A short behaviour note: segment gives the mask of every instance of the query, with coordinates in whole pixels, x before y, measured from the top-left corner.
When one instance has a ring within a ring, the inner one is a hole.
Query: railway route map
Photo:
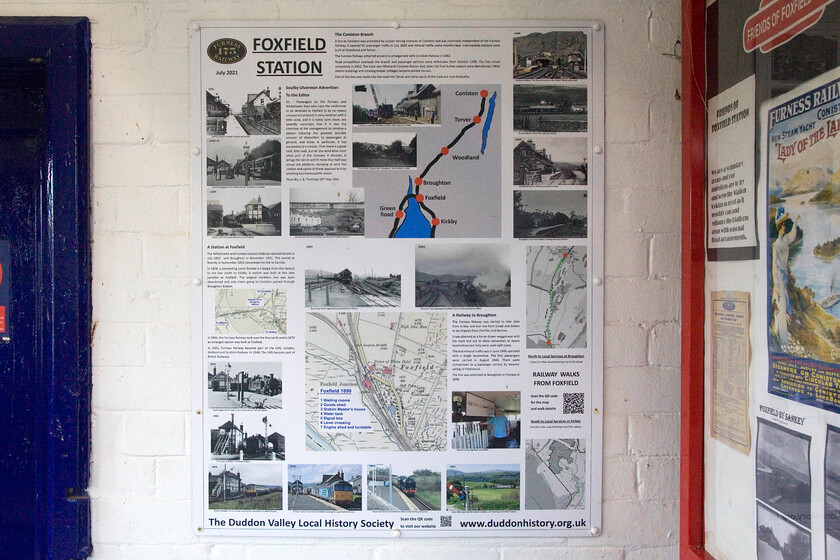
[[[285,290],[269,289],[217,289],[215,295],[215,333],[223,335],[286,334],[287,309],[286,294]]]
[[[526,276],[527,280],[526,305],[527,334],[526,343],[528,348],[556,349],[585,348],[587,331],[587,252],[586,247],[571,246],[528,246],[526,254]]]
[[[586,448],[585,441],[581,439],[535,439],[526,441],[526,484],[525,509],[532,510],[554,509],[561,510],[583,509],[585,505],[586,483]]]
[[[306,339],[305,370],[306,386],[305,413],[307,450],[319,451],[442,451],[446,448],[447,372],[447,319],[445,313],[407,313],[387,312],[371,313],[343,312],[339,313],[308,313],[306,319]],[[325,402],[343,401],[335,395],[345,396],[344,403],[326,407]],[[365,429],[341,429],[342,425],[360,426],[367,422]]]
[[[499,115],[502,109],[499,85],[447,85],[440,86],[441,115],[438,125],[415,128],[417,148],[416,167],[407,169],[354,168],[354,186],[366,188],[366,237],[391,238],[497,238],[501,236],[501,190],[500,173],[501,149]]]

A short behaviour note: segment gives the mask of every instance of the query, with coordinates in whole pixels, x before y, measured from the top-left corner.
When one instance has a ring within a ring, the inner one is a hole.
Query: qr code
[[[584,414],[584,393],[563,393],[563,414]]]
[[[440,526],[443,527],[451,527],[452,525],[452,516],[450,515],[448,516],[441,516],[440,519]]]

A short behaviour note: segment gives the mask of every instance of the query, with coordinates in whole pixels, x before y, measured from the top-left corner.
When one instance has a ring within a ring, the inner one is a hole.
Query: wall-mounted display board
[[[191,33],[192,263],[196,278],[193,294],[194,522],[201,534],[373,536],[410,535],[589,536],[601,531],[604,135],[604,31],[598,22],[294,22],[201,22]]]
[[[684,84],[688,90],[684,118],[686,134],[684,215],[689,216],[702,204],[705,212],[705,233],[698,219],[685,225],[684,242],[683,427],[683,552],[685,558],[830,560],[840,557],[840,351],[840,2],[722,1],[685,4],[684,34],[689,38]],[[696,151],[698,140],[707,150]]]

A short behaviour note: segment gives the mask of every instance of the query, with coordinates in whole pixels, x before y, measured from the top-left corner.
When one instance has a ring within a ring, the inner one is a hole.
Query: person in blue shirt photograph
[[[504,448],[508,447],[508,441],[510,433],[510,423],[507,417],[502,412],[500,408],[496,407],[494,411],[494,416],[487,421],[493,438],[490,442],[490,448]]]

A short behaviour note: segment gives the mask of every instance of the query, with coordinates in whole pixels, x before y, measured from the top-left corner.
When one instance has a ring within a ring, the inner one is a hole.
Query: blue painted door
[[[65,560],[85,558],[90,552],[90,506],[86,493],[90,439],[90,277],[88,171],[89,22],[83,18],[0,18],[0,482],[0,560]]]
[[[38,292],[39,271],[38,238],[44,233],[39,231],[40,173],[44,159],[44,145],[46,134],[45,89],[45,67],[43,62],[0,62],[0,199],[0,244],[8,244],[8,260],[0,263],[2,270],[0,285],[9,287],[9,301],[5,307],[4,333],[0,333],[0,392],[3,402],[0,409],[0,451],[0,472],[5,473],[9,491],[7,500],[0,508],[0,530],[5,536],[1,554],[5,558],[37,558],[44,544],[37,528],[45,522],[38,518],[44,510],[39,490],[44,486],[42,479],[45,449],[45,427],[41,425],[39,411],[44,408],[45,387],[39,372],[39,337],[37,317],[45,312],[43,297]]]

